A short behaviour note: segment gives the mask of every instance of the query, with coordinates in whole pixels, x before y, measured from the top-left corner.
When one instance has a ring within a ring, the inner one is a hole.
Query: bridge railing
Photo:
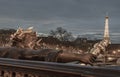
[[[0,77],[119,77],[120,75],[120,68],[118,65],[117,69],[112,67],[111,68],[105,67],[89,66],[82,66],[78,64],[69,64],[59,63],[47,62],[37,61],[21,60],[12,59],[4,58],[0,58]]]

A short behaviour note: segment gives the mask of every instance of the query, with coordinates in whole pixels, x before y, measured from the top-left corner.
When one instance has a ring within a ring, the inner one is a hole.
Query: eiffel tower
[[[109,17],[107,15],[105,18],[105,24],[104,35],[104,39],[109,40],[110,42],[109,30]]]

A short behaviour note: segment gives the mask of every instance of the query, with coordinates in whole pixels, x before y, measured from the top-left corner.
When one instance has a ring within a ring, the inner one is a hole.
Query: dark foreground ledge
[[[120,77],[120,66],[107,67],[103,67],[91,66],[83,66],[76,64],[66,64],[60,63],[46,62],[38,61],[22,60],[11,59],[5,58],[0,58],[0,77]],[[117,69],[115,68],[117,67]]]

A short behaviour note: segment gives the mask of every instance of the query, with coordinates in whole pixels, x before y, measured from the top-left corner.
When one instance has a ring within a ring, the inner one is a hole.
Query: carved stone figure
[[[94,62],[96,58],[94,55],[87,53],[89,54],[76,54],[60,51],[59,51],[51,49],[45,49],[35,50],[22,48],[10,47],[7,48],[3,47],[4,48],[0,48],[0,57],[5,58],[21,59],[28,60],[36,60],[41,61],[56,62],[65,63],[74,61],[78,61],[82,62],[86,64],[91,64],[91,66],[93,62]]]
[[[25,30],[24,30],[21,28],[19,28],[13,35],[12,33],[10,40],[11,38],[10,42],[11,40],[11,47],[24,48],[37,49],[40,48],[40,44],[38,43],[42,40],[40,39],[38,40],[36,32],[32,30],[31,26],[30,28],[29,28]],[[38,47],[39,48],[37,48],[37,47]]]
[[[33,28],[29,28],[25,30],[25,29],[20,28],[12,35],[11,36],[11,47],[7,48],[0,48],[0,57],[7,58],[20,59],[35,60],[44,61],[55,62],[68,63],[66,62],[78,61],[82,62],[86,64],[91,64],[91,66],[95,59],[95,56],[91,54],[81,54],[81,55],[65,52],[61,51],[63,50],[58,51],[60,50],[48,49],[40,49],[40,44],[38,43],[42,40],[40,39],[38,40],[36,32],[31,29]]]

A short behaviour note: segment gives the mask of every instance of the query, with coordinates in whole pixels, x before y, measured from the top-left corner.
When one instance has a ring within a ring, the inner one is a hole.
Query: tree
[[[61,41],[70,41],[72,38],[73,37],[71,32],[69,32],[65,29],[64,29],[61,27],[57,27],[56,30],[52,30],[50,31],[50,35],[54,37],[59,39]]]

